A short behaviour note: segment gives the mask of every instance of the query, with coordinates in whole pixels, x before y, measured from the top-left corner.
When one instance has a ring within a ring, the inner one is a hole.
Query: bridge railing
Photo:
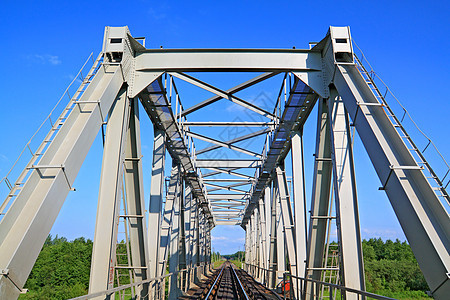
[[[149,293],[155,296],[150,299],[166,299],[166,285],[169,283],[172,276],[177,276],[177,281],[178,285],[176,289],[181,292],[187,292],[192,286],[192,284],[197,283],[200,279],[200,274],[206,274],[207,270],[210,270],[211,266],[210,264],[203,263],[203,264],[189,268],[166,274],[167,275],[152,278],[145,280],[128,284],[98,292],[76,297],[69,300],[86,300],[102,296],[111,296],[115,294],[147,284],[149,287]],[[169,291],[174,290],[169,287]]]
[[[284,299],[343,299],[344,295],[356,295],[351,299],[367,299],[390,300],[394,300],[396,299],[384,296],[339,285],[312,279],[295,276],[288,272],[269,270],[252,264],[244,263],[244,270],[254,277],[255,280],[259,280],[261,284],[268,285],[269,274],[278,277],[277,292],[282,295]],[[291,287],[294,286],[290,283],[294,280],[296,280],[298,290],[294,291]],[[305,289],[308,284],[308,290]],[[282,276],[282,282],[280,280]]]

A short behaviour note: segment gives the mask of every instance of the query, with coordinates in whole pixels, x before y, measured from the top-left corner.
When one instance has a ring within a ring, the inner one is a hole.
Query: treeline
[[[60,238],[56,235],[53,239],[50,234],[46,240],[44,245],[32,270],[24,288],[29,289],[28,293],[20,295],[19,299],[67,299],[87,294],[88,290],[91,258],[93,244],[91,240],[83,238],[76,239],[70,242],[64,237]]]
[[[225,259],[232,260],[245,260],[245,252],[243,251],[239,251],[233,254],[226,255],[222,255]]]
[[[375,239],[364,240],[362,244],[363,248],[364,262],[366,281],[366,289],[370,292],[394,298],[423,298],[427,297],[426,291],[430,290],[414,256],[410,247],[406,242],[402,242],[397,239],[395,242],[388,240],[385,242],[379,238]]]
[[[53,237],[49,236],[46,241],[27,281],[25,287],[30,292],[21,295],[19,299],[67,299],[87,294],[88,290],[92,247],[93,243],[90,239],[79,238],[69,242],[66,238]],[[362,244],[363,248],[367,291],[399,299],[423,298],[427,297],[426,293],[429,289],[415,259],[410,247],[406,242],[388,240],[385,242],[380,239],[374,239],[364,240]],[[245,254],[242,250],[233,254],[221,256],[232,261],[243,260]],[[119,252],[124,249],[120,247],[125,245],[119,245]]]

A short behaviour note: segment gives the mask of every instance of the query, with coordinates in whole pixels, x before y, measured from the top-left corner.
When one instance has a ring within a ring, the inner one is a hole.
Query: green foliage
[[[227,255],[223,255],[221,256],[225,258],[225,259],[232,260],[245,260],[245,252],[243,251],[239,251],[233,254]]]
[[[425,291],[430,290],[422,274],[409,245],[405,242],[400,242],[398,239],[394,242],[390,240],[384,242],[380,239],[374,239],[364,240],[362,244],[364,257],[364,263],[366,279],[366,287],[367,291],[378,294],[401,299],[422,298],[427,298]]]
[[[81,238],[76,239],[69,243],[66,238],[52,238],[50,235],[45,242],[36,262],[24,287],[30,291],[27,294],[21,295],[19,299],[67,299],[87,294],[89,282],[89,278],[92,248],[92,241]]]

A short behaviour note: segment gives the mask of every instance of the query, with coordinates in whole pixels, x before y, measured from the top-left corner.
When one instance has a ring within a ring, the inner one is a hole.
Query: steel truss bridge
[[[246,231],[245,268],[269,288],[274,288],[286,273],[305,281],[292,280],[293,297],[305,299],[325,296],[317,283],[332,271],[336,272],[336,284],[344,288],[342,295],[353,300],[359,296],[349,290],[365,291],[364,272],[353,157],[351,128],[356,129],[406,236],[435,299],[447,299],[450,294],[450,224],[448,210],[450,200],[445,188],[445,178],[438,177],[390,108],[371,73],[355,55],[349,27],[332,27],[321,41],[307,49],[148,49],[124,27],[106,27],[102,51],[76,92],[58,118],[53,119],[51,129],[13,184],[7,177],[3,180],[11,190],[0,208],[0,299],[15,299],[19,296],[66,197],[72,189],[75,178],[98,132],[105,128],[103,156],[90,278],[89,294],[79,299],[110,298],[128,288],[136,299],[164,299],[166,278],[170,278],[169,298],[176,299],[209,268],[211,253],[211,229],[222,224],[240,225]],[[265,121],[189,122],[188,115],[218,101],[229,101],[262,116]],[[318,115],[311,212],[306,214],[303,147],[303,125],[317,104]],[[140,119],[143,113],[149,117],[154,127],[154,140],[149,208],[143,198],[143,177],[140,137]],[[278,75],[284,76],[274,109],[269,111],[239,97],[236,93]],[[259,72],[258,76],[226,91],[193,76],[202,72]],[[182,106],[174,79],[205,89],[215,96],[188,108]],[[257,127],[252,133],[229,140],[197,133],[197,126]],[[331,220],[335,220],[338,236],[335,265],[328,265],[328,234]],[[204,154],[224,148],[244,154],[248,159],[207,159]],[[122,223],[127,237],[125,259],[119,258],[117,236]],[[242,146],[241,142],[263,136],[260,153]],[[289,152],[292,159],[292,193],[289,188],[285,167],[285,159]],[[169,183],[165,189],[165,171],[166,152],[171,156],[172,166]],[[194,140],[203,140],[213,145],[203,149],[196,149]],[[127,275],[127,284],[119,277]],[[334,204],[335,216],[330,213]]]

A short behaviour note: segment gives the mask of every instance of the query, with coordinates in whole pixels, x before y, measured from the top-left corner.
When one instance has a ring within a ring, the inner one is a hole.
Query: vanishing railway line
[[[227,261],[218,269],[216,271],[201,287],[192,293],[192,296],[182,297],[184,299],[205,299],[209,300],[218,299],[246,299],[244,300],[253,299],[258,299],[277,300],[281,298],[273,292],[254,280],[249,274],[242,270],[237,268],[231,263]]]

